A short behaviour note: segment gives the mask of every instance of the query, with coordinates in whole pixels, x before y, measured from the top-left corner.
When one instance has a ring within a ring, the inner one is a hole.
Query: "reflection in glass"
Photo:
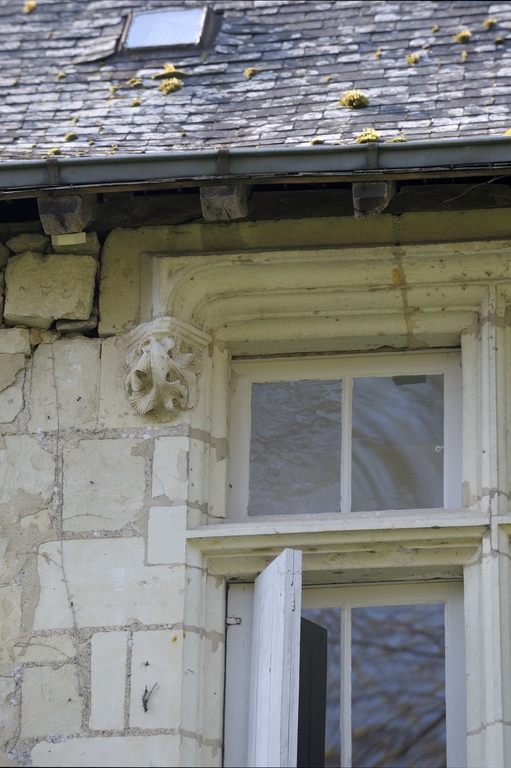
[[[282,382],[256,383],[252,385],[249,500],[249,515],[303,514],[340,512],[341,418],[342,381],[307,380]]]
[[[352,764],[356,768],[386,768],[441,768],[446,765],[445,694],[445,640],[443,604],[416,605],[357,608],[352,609]]]
[[[352,429],[352,511],[435,508],[443,508],[443,426],[444,416],[443,375],[410,376],[355,378],[353,384]]]
[[[338,768],[340,764],[340,637],[341,607],[334,608],[308,609],[302,611],[302,616],[311,621],[324,627],[328,631],[327,654],[327,690],[326,713],[325,744],[325,768]]]

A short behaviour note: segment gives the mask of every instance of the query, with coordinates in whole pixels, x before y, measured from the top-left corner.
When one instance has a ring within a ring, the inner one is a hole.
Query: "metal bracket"
[[[242,623],[242,619],[239,617],[226,617],[226,622],[225,620],[226,625],[239,625]]]
[[[57,157],[46,157],[46,166],[48,175],[49,183],[52,185],[56,185],[60,184],[59,168],[58,161]]]
[[[217,172],[218,176],[229,176],[229,149],[217,149]]]

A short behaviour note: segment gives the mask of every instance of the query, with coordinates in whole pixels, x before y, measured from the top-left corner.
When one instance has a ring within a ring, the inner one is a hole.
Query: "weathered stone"
[[[97,195],[80,195],[76,194],[47,197],[38,197],[37,201],[41,222],[46,235],[54,235],[80,232],[95,218],[97,206]]]
[[[0,731],[2,735],[2,742],[8,742],[14,731],[16,723],[16,710],[14,696],[16,687],[16,683],[13,678],[5,677],[0,677]],[[6,761],[3,765],[10,765]]]
[[[60,338],[61,334],[54,330],[42,330],[38,328],[32,328],[29,333],[30,337],[30,344],[32,348],[36,348],[39,344],[53,344],[56,340]]]
[[[248,216],[248,199],[251,189],[249,185],[237,185],[227,186],[222,185],[220,186],[209,186],[200,188],[200,199],[203,217],[208,221],[226,221],[242,219]]]
[[[80,441],[77,448],[66,451],[64,455],[64,487],[63,524],[66,531],[87,531],[120,529],[128,523],[136,522],[138,513],[143,505],[145,490],[145,459],[141,452],[145,446],[143,442],[130,439],[117,440],[116,439]]]
[[[19,635],[21,626],[21,609],[22,593],[23,587],[7,585],[0,587],[0,662],[2,665],[13,660],[12,653],[12,648]]]
[[[77,255],[90,255],[98,259],[101,247],[96,232],[86,232],[86,242],[72,245],[57,245],[52,242],[52,249],[54,253]]]
[[[179,747],[182,738],[178,735],[135,736],[100,738],[78,738],[59,743],[49,743],[45,741],[38,744],[32,749],[32,765],[36,768],[54,768],[54,766],[73,766],[77,768],[88,768],[93,765],[102,768],[115,765],[121,765],[125,768],[137,768],[150,765],[154,768],[165,768],[179,765]]]
[[[89,722],[90,728],[100,730],[120,730],[124,728],[124,705],[126,680],[127,632],[105,632],[93,634],[91,645],[92,654],[91,663],[91,714]]]
[[[41,447],[36,439],[26,436],[6,436],[0,439],[0,503],[10,502],[21,491],[36,498],[39,504],[49,502],[53,496],[54,478],[54,461],[51,455]]]
[[[153,464],[153,497],[164,495],[174,502],[186,501],[188,496],[188,454],[189,440],[185,437],[166,437],[156,439]]]
[[[29,428],[33,431],[40,429],[44,431],[56,429],[57,425],[56,396],[57,387],[59,411],[59,424],[61,428],[74,427],[84,429],[92,429],[96,426],[99,401],[100,345],[98,339],[72,339],[65,339],[53,344],[41,344],[34,353],[32,376],[32,396],[31,417]],[[30,333],[42,333],[36,330]]]
[[[134,632],[133,638],[131,681],[130,726],[142,728],[175,728],[180,722],[181,661],[183,641],[183,631],[157,630],[155,631]],[[143,708],[142,697],[146,689],[151,690],[156,682],[156,685],[147,703],[147,713]]]
[[[0,392],[11,386],[16,380],[16,374],[21,370],[25,368],[25,355],[21,354],[0,354]]]
[[[46,256],[32,252],[26,252],[10,258],[6,272],[6,299],[4,318],[7,324],[23,324],[31,327],[47,329],[56,318],[85,320],[89,318],[92,310],[97,262],[92,256],[77,257],[56,254]]]
[[[31,350],[29,334],[29,330],[18,328],[14,328],[10,329],[0,329],[0,354],[13,354],[22,353],[27,356],[31,355]]]
[[[76,648],[74,640],[71,635],[56,635],[52,636],[32,636],[28,642],[15,645],[14,650],[16,659],[19,664],[38,663],[47,663],[56,662],[61,664],[69,661],[76,656]]]
[[[352,188],[354,211],[355,218],[374,218],[380,214],[388,205],[395,193],[395,182],[381,181],[383,182],[359,182],[353,183]]]
[[[22,234],[11,238],[7,241],[6,245],[13,253],[17,254],[29,251],[31,252],[44,253],[50,242],[50,238],[48,236],[39,234]]]
[[[0,268],[1,268],[5,267],[9,258],[11,254],[11,251],[2,243],[0,243]]]
[[[58,320],[56,323],[56,330],[61,333],[84,333],[92,330],[98,326],[98,319],[97,315],[91,315],[88,320]]]
[[[81,700],[78,694],[78,683],[75,665],[66,665],[57,670],[50,667],[25,667],[22,688],[22,717],[21,738],[39,737],[51,734],[72,734],[80,731],[81,723]]]
[[[154,507],[149,511],[148,532],[148,563],[155,564],[164,564],[185,563],[186,544],[185,534],[186,532],[187,507]]]
[[[64,541],[62,545],[69,591],[73,596],[76,620],[79,627],[124,626],[138,620],[144,624],[175,623],[183,620],[184,585],[185,581],[184,568],[172,568],[156,565],[144,566],[145,548],[142,537],[124,538],[82,539]],[[73,621],[62,576],[60,549],[60,542],[47,542],[39,547],[38,568],[40,595],[34,618],[34,629],[72,628]]]
[[[25,355],[21,354],[0,354],[0,422],[9,423],[13,421],[23,408],[24,403],[23,394],[23,386],[25,374]]]

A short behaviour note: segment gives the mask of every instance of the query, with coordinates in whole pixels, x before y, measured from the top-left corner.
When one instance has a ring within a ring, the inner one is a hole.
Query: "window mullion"
[[[352,688],[352,663],[351,640],[351,606],[347,605],[341,610],[341,636],[340,640],[341,646],[340,650],[341,682],[340,715],[341,759],[341,768],[351,768],[352,762],[352,714],[351,710]]]
[[[352,405],[353,377],[348,375],[343,377],[342,386],[342,428],[341,461],[341,480],[340,484],[341,492],[341,496],[340,505],[341,513],[345,514],[351,512],[351,454],[352,432]]]

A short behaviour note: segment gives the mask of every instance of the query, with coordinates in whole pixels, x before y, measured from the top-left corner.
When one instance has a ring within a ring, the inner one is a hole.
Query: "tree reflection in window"
[[[443,768],[446,764],[445,678],[445,636],[443,604],[417,604],[401,606],[377,606],[352,609],[352,764],[354,768]],[[306,609],[302,615],[328,629],[327,709],[325,763],[326,768],[340,767],[340,697],[341,693],[340,642],[340,608]]]

